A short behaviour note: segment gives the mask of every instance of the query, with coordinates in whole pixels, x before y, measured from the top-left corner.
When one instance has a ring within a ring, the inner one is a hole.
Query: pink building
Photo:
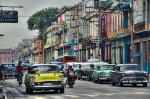
[[[14,62],[17,58],[18,60],[18,53],[17,49],[0,49],[0,63],[11,63]]]

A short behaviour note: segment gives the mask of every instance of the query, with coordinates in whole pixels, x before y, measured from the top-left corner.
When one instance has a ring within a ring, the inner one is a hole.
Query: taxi
[[[58,92],[59,89],[60,91],[60,93],[64,93],[65,89],[64,80],[65,80],[64,76],[59,70],[58,66],[54,64],[35,64],[31,66],[29,66],[28,71],[29,72],[25,75],[25,79],[24,81],[26,88],[26,93],[32,94],[34,90],[38,91],[47,90],[55,90],[53,91]]]

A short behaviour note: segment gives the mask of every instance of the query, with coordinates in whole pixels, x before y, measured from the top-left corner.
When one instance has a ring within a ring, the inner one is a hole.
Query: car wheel
[[[101,84],[102,84],[102,82],[99,78],[98,83]]]
[[[29,91],[27,87],[26,88],[26,93],[29,93]]]
[[[94,83],[97,83],[97,79],[96,81],[94,77],[93,78]]]
[[[61,88],[60,91],[60,93],[64,93],[65,89],[66,88]]]
[[[57,93],[58,93],[58,89],[55,89],[54,92]]]
[[[133,84],[134,87],[138,86],[136,85],[138,84]]]
[[[114,84],[113,80],[111,80],[111,85],[114,86],[115,86],[115,82]]]
[[[28,92],[29,94],[33,94],[33,89],[29,88],[28,87]]]
[[[6,99],[5,96],[2,96],[2,99]]]
[[[143,87],[147,87],[147,83],[143,83]]]
[[[121,87],[123,87],[123,83],[120,82],[119,85]]]

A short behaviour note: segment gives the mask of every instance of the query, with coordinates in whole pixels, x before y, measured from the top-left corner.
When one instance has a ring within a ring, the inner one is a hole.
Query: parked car
[[[7,77],[12,77],[16,76],[17,72],[16,71],[16,67],[14,63],[2,63],[0,67],[4,72],[4,76]]]
[[[99,62],[99,60],[97,59],[90,59],[86,62],[91,63]]]
[[[118,64],[120,65],[116,65],[113,71],[112,70],[110,75],[111,79],[111,83],[113,87],[115,84],[120,84],[118,85],[123,86],[125,84],[133,84],[133,86],[136,86],[138,84],[143,84],[144,87],[147,87],[149,76],[147,72],[141,70],[141,67],[136,64]]]
[[[111,81],[110,78],[110,73],[113,69],[115,66],[115,64],[102,63],[98,64],[94,64],[98,67],[97,68],[96,70],[93,70],[92,79],[95,83],[99,82],[98,83],[106,82],[110,82]]]
[[[26,93],[32,94],[34,90],[38,91],[45,90],[54,90],[55,92],[59,92],[57,91],[60,90],[60,93],[64,93],[65,89],[64,84],[64,79],[65,79],[63,74],[59,71],[58,66],[54,64],[36,64],[34,65],[30,66],[29,65],[28,72],[25,76],[25,83],[24,81],[26,88]]]
[[[83,80],[88,78],[87,73],[86,74],[87,70],[91,69],[91,65],[93,65],[93,63],[81,63],[77,72],[77,76],[78,80],[81,79]]]
[[[50,64],[56,64],[61,72],[62,70],[63,72],[63,64],[64,63],[60,62],[54,61],[56,62],[50,62]]]

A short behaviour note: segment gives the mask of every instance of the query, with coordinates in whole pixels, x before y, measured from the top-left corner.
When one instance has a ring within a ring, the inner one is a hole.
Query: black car
[[[141,67],[136,64],[118,64],[120,65],[116,65],[113,71],[110,72],[111,83],[113,87],[115,84],[120,84],[118,85],[123,86],[125,84],[133,84],[133,86],[136,86],[138,84],[143,84],[144,87],[147,87],[149,77],[148,73],[141,70]]]

